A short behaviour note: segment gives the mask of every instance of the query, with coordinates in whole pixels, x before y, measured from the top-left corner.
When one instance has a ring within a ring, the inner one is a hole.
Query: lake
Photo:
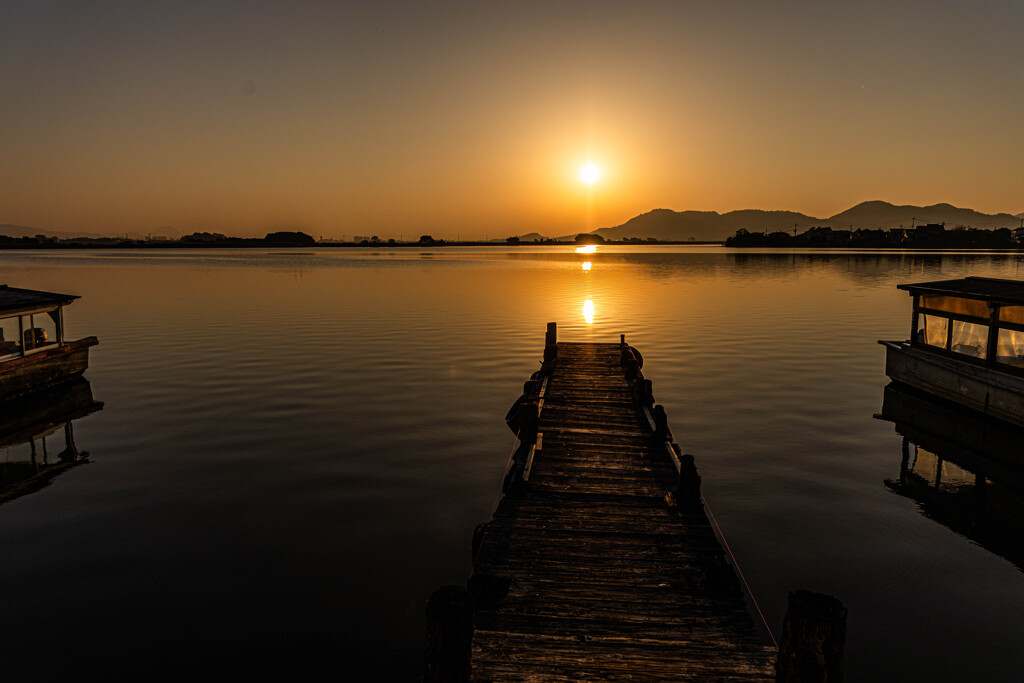
[[[896,284],[975,275],[1020,278],[1021,257],[1002,254],[732,251],[716,247],[603,247],[588,255],[565,246],[421,249],[189,250],[0,252],[0,284],[82,295],[64,312],[68,338],[97,335],[86,377],[103,409],[74,422],[74,439],[90,462],[64,472],[43,489],[0,505],[1,583],[0,667],[8,681],[175,676],[217,672],[239,677],[416,680],[422,664],[423,606],[434,587],[467,579],[473,527],[489,518],[514,439],[502,419],[541,357],[546,322],[558,321],[560,340],[616,342],[622,334],[645,355],[644,370],[681,446],[696,457],[706,497],[773,631],[781,628],[788,590],[806,588],[835,595],[848,607],[847,680],[1015,680],[1024,661],[1024,575],[1015,563],[945,523],[919,501],[895,491],[905,443],[891,422],[878,419],[887,382],[880,340],[909,337],[911,300]],[[28,444],[0,449],[0,463],[26,460]],[[47,439],[64,443],[61,429]]]

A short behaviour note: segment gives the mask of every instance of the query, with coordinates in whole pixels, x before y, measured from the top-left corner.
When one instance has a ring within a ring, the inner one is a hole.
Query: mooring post
[[[423,683],[469,683],[471,670],[471,656],[473,629],[472,600],[468,591],[460,586],[450,585],[438,589],[431,596],[426,607],[426,647]]]
[[[626,380],[632,382],[636,379],[639,373],[639,365],[632,351],[631,347],[623,346],[621,352],[621,365],[623,369]]]
[[[519,407],[519,421],[520,427],[518,437],[520,442],[524,444],[530,444],[536,441],[537,435],[539,415],[538,407],[537,403],[527,402],[522,402]]]
[[[680,465],[679,480],[676,495],[678,503],[681,507],[697,508],[701,507],[701,478],[695,464],[694,456],[690,454],[683,454],[680,458]]]
[[[844,658],[847,610],[839,600],[831,596],[800,589],[790,592],[776,666],[776,683],[842,683],[844,675]]]
[[[625,334],[620,334],[620,345],[622,346],[626,346],[626,343]]]
[[[557,326],[556,322],[548,322],[545,338],[544,361],[546,363],[554,360],[557,356]]]
[[[649,407],[654,404],[653,385],[652,381],[648,379],[643,379],[639,387],[639,399],[642,406]]]
[[[659,438],[666,438],[668,431],[667,415],[663,406],[659,404],[654,406],[653,412],[653,416],[655,424],[655,435]]]

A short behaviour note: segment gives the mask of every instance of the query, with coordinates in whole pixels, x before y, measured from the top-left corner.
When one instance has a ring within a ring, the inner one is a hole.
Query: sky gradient
[[[0,6],[0,221],[52,230],[106,233],[210,230],[245,236],[292,228],[323,236],[494,237],[533,231],[554,235],[617,224],[654,207],[724,211],[744,208],[789,209],[825,218],[869,198],[910,205],[946,202],[990,213],[1023,211],[1024,103],[1024,4],[1013,2],[600,2],[350,3],[62,2],[9,0]],[[602,179],[588,189],[577,174],[587,160],[602,167]]]

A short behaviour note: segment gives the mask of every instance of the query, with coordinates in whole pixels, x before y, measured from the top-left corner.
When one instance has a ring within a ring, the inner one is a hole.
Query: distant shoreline
[[[109,238],[88,238],[10,237],[0,234],[0,251],[49,250],[203,249],[256,250],[279,249],[372,249],[379,250],[438,249],[472,247],[524,248],[530,247],[631,246],[718,246],[737,250],[780,249],[790,251],[810,250],[931,251],[989,251],[1018,253],[1024,250],[1024,231],[967,229],[944,231],[941,226],[931,225],[911,230],[878,230],[834,231],[828,228],[813,228],[796,236],[785,232],[753,233],[743,230],[723,241],[664,240],[633,238],[621,240],[590,240],[556,241],[552,239],[529,241],[437,240],[409,242],[386,240],[351,242],[327,241],[317,242],[312,237],[299,233],[303,239],[240,238],[219,236],[215,239],[151,240]]]
[[[995,250],[1018,251],[1024,246],[1024,228],[1012,230],[1008,228],[992,230],[960,226],[948,231],[943,224],[932,223],[908,228],[839,230],[828,227],[815,227],[798,234],[782,231],[770,232],[752,232],[742,229],[724,242],[724,246],[732,248],[821,248],[854,249]]]
[[[378,244],[336,243],[328,242],[308,244],[261,243],[258,239],[243,244],[227,243],[164,242],[128,241],[101,244],[63,243],[0,244],[0,251],[81,250],[210,250],[247,250],[320,249],[366,249],[383,250],[442,249],[469,247],[497,247],[517,249],[527,247],[568,247],[591,246],[572,242],[551,242],[515,244],[473,241],[447,242],[426,245],[415,243]],[[1013,246],[957,245],[935,246],[891,246],[796,244],[781,245],[775,244],[729,244],[719,241],[659,241],[645,242],[607,241],[594,246],[717,246],[734,249],[738,252],[750,252],[760,250],[808,251],[935,252],[964,251],[1006,253],[1022,253],[1024,245]]]
[[[457,241],[437,240],[431,243],[409,242],[379,243],[329,242],[297,243],[270,242],[259,239],[231,239],[207,242],[197,241],[160,241],[101,239],[89,240],[38,241],[33,238],[10,238],[12,242],[0,241],[0,250],[81,249],[239,249],[338,248],[409,249],[467,247],[575,247],[593,244],[600,246],[723,246],[723,241],[609,241],[593,243],[581,243],[569,241],[522,242],[517,243],[482,241]]]

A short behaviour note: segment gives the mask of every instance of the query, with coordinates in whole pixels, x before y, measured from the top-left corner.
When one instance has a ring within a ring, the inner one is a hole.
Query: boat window
[[[917,337],[918,342],[942,348],[946,347],[949,319],[941,316],[921,314],[919,318]]]
[[[985,358],[986,354],[988,331],[988,326],[956,320],[952,320],[951,350],[958,353],[978,358]]]
[[[996,361],[1017,367],[1024,367],[1024,332],[1001,328],[998,333],[997,342]]]
[[[40,348],[57,344],[56,325],[52,317],[46,313],[22,316],[23,327],[22,340],[24,349],[27,353]]]
[[[999,309],[999,320],[1013,323],[1024,324],[1024,306],[1004,306]]]
[[[56,427],[28,436],[21,437],[21,440],[0,447],[0,489],[7,487],[39,474],[45,467],[79,459],[78,452],[68,449],[67,423],[62,426]]]
[[[976,474],[953,463],[946,461],[934,453],[917,445],[914,462],[910,471],[932,487],[953,492],[965,488],[974,488],[976,481]]]
[[[953,492],[964,489],[969,490],[973,490],[976,483],[976,474],[951,462],[946,461],[942,463],[939,475],[938,488]]]
[[[8,356],[12,354],[20,354],[18,317],[0,320],[0,358]]]
[[[921,295],[918,306],[952,313],[982,318],[989,318],[988,304],[984,301],[972,299],[967,299],[948,296],[928,295]]]

